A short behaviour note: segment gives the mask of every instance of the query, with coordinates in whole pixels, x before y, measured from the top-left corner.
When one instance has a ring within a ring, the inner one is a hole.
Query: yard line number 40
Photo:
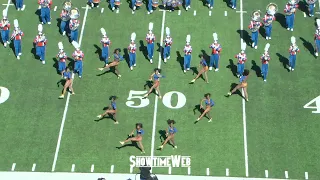
[[[0,104],[1,104],[8,100],[10,95],[10,91],[5,87],[1,87],[0,85]]]
[[[186,103],[186,98],[184,94],[180,92],[176,91],[170,91],[163,95],[162,100],[163,104],[168,108],[173,109],[178,109],[183,107]],[[130,90],[129,93],[126,104],[128,107],[135,108],[142,108],[148,106],[150,102],[148,98],[143,98],[143,94],[144,95],[148,92],[146,91],[138,91]],[[172,97],[174,94],[177,95],[178,98],[177,103],[174,107],[171,102]],[[134,101],[132,100],[139,100],[139,103]]]
[[[320,113],[320,96],[319,96],[315,98],[306,104],[305,103],[304,108],[313,109],[314,109],[316,110],[311,112],[314,113]],[[315,106],[310,106],[311,104],[315,104]]]

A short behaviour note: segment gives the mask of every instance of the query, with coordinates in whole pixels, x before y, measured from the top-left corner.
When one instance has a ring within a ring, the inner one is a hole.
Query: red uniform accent
[[[10,23],[9,23],[4,26],[3,21],[0,22],[0,27],[4,27],[3,28],[2,30],[6,30],[5,31],[10,29]]]

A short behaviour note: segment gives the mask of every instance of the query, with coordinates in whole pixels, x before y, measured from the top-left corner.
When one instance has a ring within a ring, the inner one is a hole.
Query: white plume
[[[134,31],[131,35],[131,41],[134,42],[136,38],[136,33]]]
[[[213,37],[214,41],[218,41],[218,37],[217,33],[213,33]]]
[[[72,45],[73,45],[75,49],[80,49],[80,45],[75,41],[72,41]]]
[[[17,19],[15,19],[14,22],[14,27],[17,28],[19,27],[19,24]]]
[[[41,24],[39,24],[38,26],[38,30],[41,34],[43,30],[43,25]]]
[[[152,31],[153,29],[153,23],[151,21],[149,24],[149,31]]]
[[[191,35],[187,35],[186,40],[187,43],[190,43],[191,39]]]
[[[63,47],[63,43],[61,42],[59,42],[58,45],[59,50],[63,50],[64,48]]]
[[[268,42],[265,46],[264,51],[267,52],[268,52],[269,48],[270,48],[270,44]]]
[[[242,43],[241,46],[241,51],[243,51],[243,53],[246,49],[246,45],[247,47],[246,43]]]
[[[291,43],[294,44],[296,43],[296,39],[293,35],[291,38]]]
[[[170,30],[167,26],[166,28],[166,35],[169,36],[170,36]]]
[[[317,19],[316,22],[318,27],[320,27],[320,19]]]
[[[106,32],[104,28],[101,28],[100,30],[103,36],[106,36]]]
[[[7,17],[7,9],[4,9],[3,12],[3,17]]]

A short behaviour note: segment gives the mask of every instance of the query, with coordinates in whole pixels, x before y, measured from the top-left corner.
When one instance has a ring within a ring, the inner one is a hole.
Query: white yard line
[[[245,106],[246,104],[244,99],[242,99],[243,111],[243,127],[244,149],[245,161],[245,165],[246,177],[250,176],[249,175],[248,158],[248,154],[247,139],[247,135],[246,118],[246,111]],[[241,32],[242,34],[243,27],[243,0],[240,0],[240,28]],[[241,46],[244,42],[244,41],[242,37],[241,39]],[[243,88],[242,90],[242,94],[244,94]],[[240,36],[243,37],[243,34]]]
[[[151,149],[151,158],[153,158],[154,154],[155,144],[156,128],[157,113],[158,105],[158,96],[155,96],[155,103],[154,110],[153,123],[152,132]],[[165,18],[166,12],[167,11],[163,11],[163,15],[162,19],[161,30],[160,47],[164,46],[163,45],[164,31]],[[160,70],[162,61],[161,58],[161,52],[160,50],[159,55],[158,67]]]
[[[11,0],[8,0],[7,4],[6,5],[6,9],[8,13],[8,9],[11,3]]]
[[[52,167],[52,171],[55,171],[55,169],[58,157],[60,147],[63,131],[66,118],[69,104],[71,93],[69,92],[67,96],[65,107],[64,111],[60,128],[57,144],[55,153]],[[82,38],[83,40],[84,29],[86,21],[87,16],[88,14],[89,6],[87,5],[84,16],[82,24],[82,26],[79,40],[79,44],[81,47]],[[72,75],[72,78],[74,78],[74,72]]]

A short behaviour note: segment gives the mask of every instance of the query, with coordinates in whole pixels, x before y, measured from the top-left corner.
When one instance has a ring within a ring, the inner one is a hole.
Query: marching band
[[[34,40],[34,43],[36,47],[36,55],[41,59],[39,60],[43,63],[41,64],[45,64],[45,54],[47,42],[47,40],[44,33],[43,32],[43,28],[42,24],[39,24],[38,27],[38,34]]]
[[[249,28],[250,29],[252,33],[251,37],[252,41],[252,48],[253,48],[257,49],[258,45],[259,30],[262,25],[260,18],[261,13],[259,12],[261,11],[254,11],[252,14],[252,19],[250,23]]]
[[[165,64],[167,61],[167,59],[170,59],[171,47],[171,46],[173,42],[172,37],[170,35],[170,30],[167,26],[166,28],[166,39],[165,37],[164,41],[163,56]]]
[[[133,67],[136,67],[136,53],[137,47],[135,43],[136,35],[137,34],[133,32],[131,35],[131,42],[128,47],[129,55],[129,65],[131,70],[133,70]]]
[[[265,28],[266,34],[266,39],[269,40],[271,39],[272,26],[272,22],[276,20],[275,15],[278,10],[278,6],[274,3],[270,3],[267,7],[267,11],[263,19],[263,23]]]
[[[51,14],[50,9],[52,4],[52,0],[38,0],[39,7],[40,11],[41,23],[44,24],[48,23],[50,26],[51,22]]]
[[[293,31],[294,23],[295,16],[296,10],[299,6],[298,7],[299,0],[289,0],[289,1],[286,5],[284,11],[286,15],[286,20],[287,28],[288,32],[289,30]]]
[[[8,44],[10,44],[9,39],[10,27],[10,23],[7,17],[7,11],[5,8],[3,11],[3,17],[0,23],[1,37],[2,41],[4,45],[4,47],[7,47]]]
[[[307,6],[308,4],[309,16],[312,17],[314,16],[314,12],[315,4],[317,0],[306,0]]]
[[[14,21],[14,30],[12,34],[11,39],[12,41],[13,39],[14,43],[15,54],[18,60],[20,59],[20,57],[22,54],[21,44],[22,38],[24,35],[24,33],[20,30],[18,21],[16,18]]]
[[[146,36],[147,47],[148,55],[149,60],[151,64],[153,63],[152,58],[153,58],[154,50],[155,35],[152,32],[153,28],[153,24],[151,21],[149,24],[149,30],[147,35]]]
[[[220,54],[222,50],[222,48],[220,44],[218,42],[218,37],[217,33],[213,33],[213,37],[214,41],[210,46],[211,50],[212,48],[212,53],[210,57],[210,60],[209,69],[211,71],[214,65],[215,68],[215,71],[219,71],[219,66]]]

